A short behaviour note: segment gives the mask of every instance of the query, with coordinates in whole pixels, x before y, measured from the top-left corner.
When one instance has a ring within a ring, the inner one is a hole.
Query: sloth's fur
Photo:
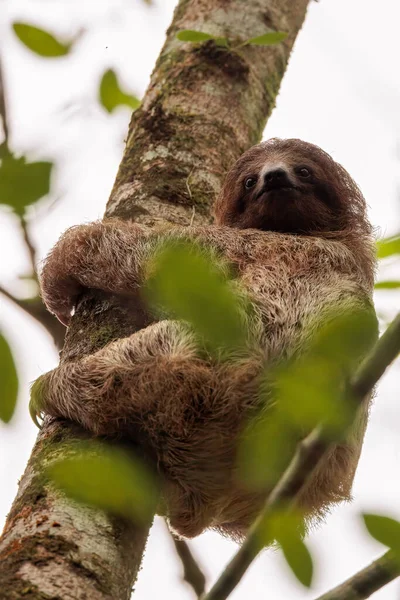
[[[212,249],[232,266],[241,289],[252,303],[247,352],[218,361],[200,351],[194,335],[184,323],[170,320],[156,321],[127,338],[114,341],[102,349],[75,362],[64,363],[41,379],[41,412],[74,420],[96,435],[121,435],[136,439],[139,430],[162,475],[165,512],[175,532],[191,538],[209,527],[240,540],[260,509],[267,490],[251,491],[241,483],[236,471],[237,441],[249,416],[260,409],[259,378],[262,369],[302,354],[310,339],[335,308],[339,311],[371,307],[375,262],[372,236],[363,195],[345,170],[320,149],[299,140],[271,140],[248,150],[231,169],[215,206],[216,226],[177,228],[161,231],[113,220],[68,229],[46,260],[41,279],[42,296],[48,308],[65,323],[84,288],[95,288],[118,294],[137,296],[146,276],[144,266],[163,238],[188,237]],[[308,517],[322,515],[331,504],[349,498],[367,421],[369,399],[365,400],[351,433],[344,442],[333,447],[312,476],[297,501]],[[287,187],[263,188],[268,173],[277,168],[283,170]],[[249,191],[244,183],[250,176],[258,180]]]

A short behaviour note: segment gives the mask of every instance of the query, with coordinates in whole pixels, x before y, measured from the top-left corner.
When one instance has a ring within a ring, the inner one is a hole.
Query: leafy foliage
[[[400,254],[400,234],[399,234],[377,241],[377,255],[379,259],[387,258],[395,254]]]
[[[249,426],[244,435],[239,454],[239,466],[243,481],[251,487],[263,487],[274,483],[287,465],[299,440],[321,422],[332,439],[339,439],[352,419],[356,406],[347,395],[347,382],[354,369],[372,346],[377,336],[377,323],[373,311],[368,309],[353,311],[340,315],[333,313],[326,320],[326,324],[312,335],[307,352],[299,358],[276,368],[273,372],[266,372],[263,378],[261,392],[264,396],[264,410]]]
[[[245,42],[245,45],[250,45],[265,46],[274,45],[282,42],[286,38],[288,34],[285,32],[275,31],[271,31],[259,36],[250,39]]]
[[[125,105],[135,110],[141,105],[140,100],[136,97],[121,90],[116,74],[111,68],[104,73],[100,83],[99,94],[100,101],[103,107],[110,113],[116,108],[121,105]]]
[[[375,285],[375,289],[396,289],[400,288],[400,281],[398,280],[388,280],[386,281],[381,281],[376,283]]]
[[[213,350],[241,348],[245,345],[247,335],[243,310],[243,305],[227,277],[226,269],[211,252],[203,249],[192,242],[182,240],[167,242],[161,246],[158,253],[148,266],[147,298],[156,308],[165,310],[171,316],[188,322]]]
[[[18,378],[11,350],[4,336],[0,334],[0,419],[4,422],[9,422],[14,412],[16,404],[18,392]]]
[[[244,46],[249,45],[266,46],[278,44],[287,37],[287,33],[283,32],[271,31],[259,36],[251,38],[243,42],[238,43],[225,37],[215,36],[207,33],[194,30],[181,30],[176,36],[178,40],[185,42],[197,43],[201,43],[212,40],[218,45],[228,47],[235,50]]]
[[[185,42],[197,43],[201,43],[209,40],[213,40],[217,45],[224,46],[228,46],[228,40],[224,37],[214,36],[210,34],[193,30],[181,30],[176,36],[178,40]]]
[[[311,587],[313,572],[313,562],[311,554],[307,546],[303,540],[305,533],[304,521],[302,515],[295,511],[282,509],[273,512],[258,529],[257,536],[257,544],[261,547],[269,545],[273,539],[279,544],[288,565],[296,577],[304,586]]]
[[[34,203],[44,196],[48,194],[50,189],[50,178],[53,164],[49,162],[37,162],[27,163],[25,157],[17,158],[10,154],[5,154],[2,159],[0,166],[0,203],[5,204],[11,207],[17,215],[23,216],[27,207]]]
[[[96,506],[111,513],[137,521],[144,522],[153,515],[158,497],[158,487],[155,479],[138,459],[120,450],[99,444],[92,444],[87,447],[83,445],[78,455],[54,463],[50,466],[48,471],[51,478],[55,484],[71,497],[83,503]]]
[[[387,516],[372,514],[364,514],[363,517],[365,525],[370,535],[379,542],[393,550],[399,560],[400,560],[400,522]]]
[[[19,22],[15,22],[13,25],[14,32],[22,43],[34,53],[47,58],[52,58],[64,56],[68,54],[72,47],[72,42],[63,43],[48,32],[35,26]]]

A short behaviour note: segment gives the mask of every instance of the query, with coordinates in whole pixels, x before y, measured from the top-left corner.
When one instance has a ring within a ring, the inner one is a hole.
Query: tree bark
[[[140,110],[135,111],[130,124],[125,151],[107,207],[106,216],[133,220],[150,225],[165,221],[182,224],[202,224],[211,222],[211,207],[226,171],[242,152],[259,141],[267,119],[273,107],[294,41],[305,17],[308,0],[180,0]],[[55,491],[46,479],[44,469],[49,463],[72,452],[75,443],[87,435],[69,423],[46,420],[20,484],[20,489],[9,515],[0,545],[0,583],[3,599],[122,600],[128,599],[140,565],[150,524],[139,527],[107,515],[101,511],[80,506]],[[74,360],[103,346],[113,339],[135,332],[135,326],[122,300],[93,291],[83,299],[69,328],[61,361]],[[263,47],[249,46],[235,49],[220,47],[211,41],[201,44],[181,43],[176,38],[176,33],[183,29],[193,29],[239,41],[260,35],[271,29],[289,32],[287,39],[277,46]]]

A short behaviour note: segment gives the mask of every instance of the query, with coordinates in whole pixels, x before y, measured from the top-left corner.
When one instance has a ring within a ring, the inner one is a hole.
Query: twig
[[[185,182],[188,193],[190,200],[192,200],[192,194],[189,182],[192,174],[194,170],[194,167],[193,167],[190,172]]]
[[[206,582],[206,578],[204,574],[192,553],[188,544],[183,540],[177,538],[171,532],[171,537],[174,543],[177,554],[182,564],[183,570],[183,580],[187,582],[193,589],[197,597],[200,598],[205,591]]]
[[[33,277],[37,283],[38,281],[36,265],[36,249],[31,239],[27,223],[24,216],[20,216],[20,221],[22,229],[24,241],[27,247],[29,255]]]
[[[0,56],[0,115],[2,120],[5,140],[6,146],[8,145],[9,133],[6,102],[5,95],[4,78],[1,58]]]
[[[399,561],[394,558],[392,552],[389,551],[365,568],[338,586],[319,597],[315,600],[363,600],[370,597],[372,594],[396,578],[400,573],[400,568]]]
[[[14,296],[7,290],[1,286],[0,287],[0,294],[4,295],[6,297],[33,317],[33,312],[30,307],[27,307],[25,301],[17,298]]]
[[[49,333],[52,337],[57,348],[61,349],[64,343],[65,331],[65,327],[47,311],[40,298],[39,297],[28,299],[18,299],[6,289],[0,286],[0,293],[7,298],[24,311],[39,322]]]
[[[275,509],[289,499],[293,505],[296,496],[303,487],[313,471],[330,447],[323,427],[319,426],[313,431],[299,444],[292,460],[275,487],[268,497],[262,511],[250,529],[244,543],[234,556],[208,594],[204,595],[203,600],[225,600],[237,585],[252,562],[259,553],[266,543],[265,534],[259,535],[268,529],[268,522]],[[386,369],[400,352],[400,313],[378,341],[370,354],[365,360],[357,371],[349,386],[349,392],[355,401],[361,402],[367,393],[371,391]]]
[[[196,210],[194,204],[192,210],[192,214],[190,222],[190,224],[188,225],[192,226],[193,224],[196,213]]]

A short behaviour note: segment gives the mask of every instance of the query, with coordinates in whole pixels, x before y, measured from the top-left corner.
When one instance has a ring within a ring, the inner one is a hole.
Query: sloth
[[[164,240],[188,239],[213,252],[216,260],[227,266],[244,302],[251,303],[251,311],[242,310],[247,334],[245,351],[219,358],[208,353],[187,323],[150,314],[140,329],[128,337],[111,342],[93,354],[68,362],[38,379],[31,407],[32,413],[73,420],[96,436],[119,437],[142,442],[157,466],[162,482],[161,514],[166,515],[173,530],[184,537],[194,537],[209,528],[240,541],[262,507],[270,487],[252,489],[238,475],[238,445],[250,419],[265,409],[267,394],[260,394],[260,376],[283,362],[304,356],[314,334],[329,320],[333,308],[339,312],[365,310],[375,315],[372,303],[375,257],[372,230],[367,218],[365,198],[346,170],[318,147],[297,139],[273,139],[254,146],[242,155],[229,172],[214,207],[215,225],[154,229],[115,219],[70,228],[46,258],[41,276],[41,294],[48,309],[67,325],[83,291],[91,288],[138,299],[147,279],[147,265]],[[295,499],[306,519],[321,518],[334,503],[349,499],[367,422],[370,398],[364,400],[346,438],[332,446]],[[262,467],[268,472],[268,462]]]

